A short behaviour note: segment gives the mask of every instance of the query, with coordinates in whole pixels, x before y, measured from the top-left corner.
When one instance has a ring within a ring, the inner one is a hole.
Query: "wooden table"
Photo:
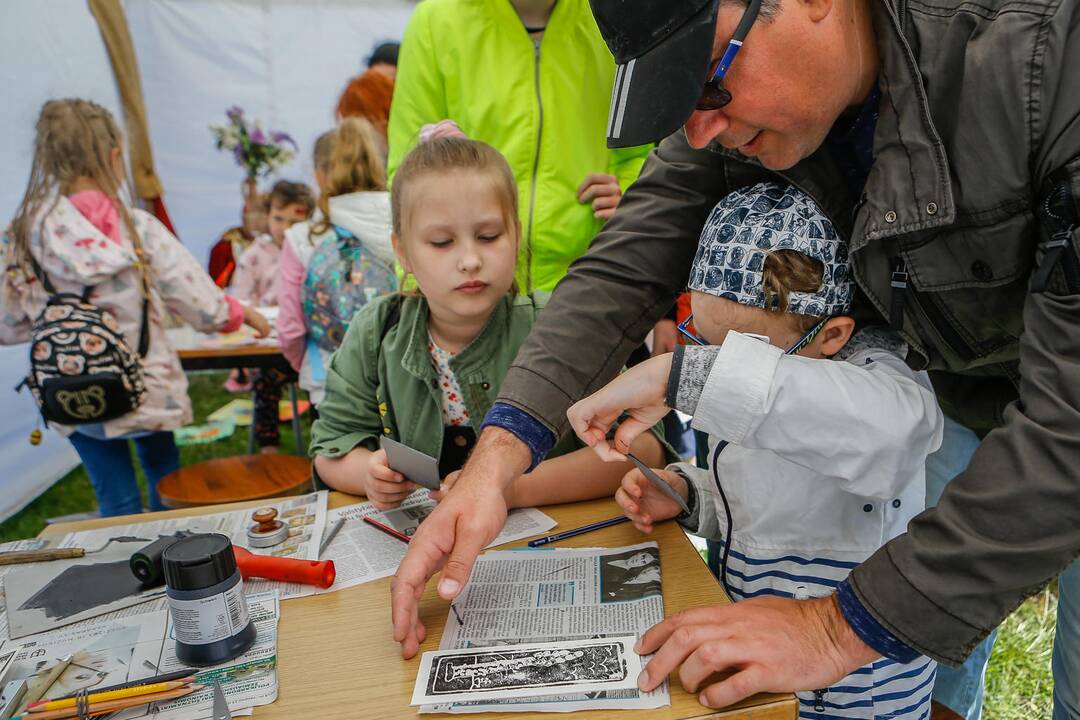
[[[392,640],[389,577],[335,593],[289,600],[281,603],[278,652],[279,696],[274,704],[254,708],[255,720],[294,720],[301,717],[331,720],[417,718],[417,709],[409,705],[420,659],[401,660],[399,645]],[[627,523],[562,541],[558,547],[627,546],[650,539],[659,542],[666,616],[685,609],[729,601],[677,524],[662,523],[651,536],[644,536]],[[714,711],[699,705],[696,696],[683,691],[674,672],[670,678],[671,706],[650,711],[592,711],[575,715],[590,718],[621,716],[661,720],[715,718],[730,720],[791,720],[797,716],[797,703],[792,695],[758,695],[726,710]],[[106,518],[49,526],[40,537],[61,536],[65,533],[163,517],[199,515],[260,504],[256,502],[178,510],[134,517]],[[568,529],[618,514],[615,503],[607,499],[543,508],[559,522],[559,529]],[[437,596],[433,580],[421,600],[420,615],[429,631],[420,651],[437,650],[449,604]],[[534,713],[482,714],[478,720],[551,720],[558,715]],[[358,502],[358,498],[334,492],[330,496],[331,508]],[[523,546],[525,540],[507,546]]]
[[[182,343],[190,336],[177,334],[173,336],[181,366],[186,371],[246,369],[276,369],[286,373],[292,372],[292,367],[282,353],[276,342],[263,341],[252,344],[218,348],[210,347],[186,346]],[[306,449],[301,430],[296,383],[288,383],[288,393],[292,410],[291,422],[294,435],[294,451],[296,455],[306,456]],[[254,425],[249,428],[248,454],[253,453],[255,444]]]

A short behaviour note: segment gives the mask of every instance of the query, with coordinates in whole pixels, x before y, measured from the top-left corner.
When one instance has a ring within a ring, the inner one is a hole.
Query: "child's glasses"
[[[785,354],[791,355],[795,355],[809,345],[816,337],[830,318],[827,316],[818,321],[815,325],[794,344],[785,351]],[[677,328],[681,334],[695,344],[703,346],[710,344],[697,334],[697,332],[693,325],[693,314],[691,313],[685,320],[677,325]]]

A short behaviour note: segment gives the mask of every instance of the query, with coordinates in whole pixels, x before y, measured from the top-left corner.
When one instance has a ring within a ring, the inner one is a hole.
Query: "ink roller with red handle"
[[[330,587],[335,580],[336,570],[332,560],[313,561],[258,555],[240,547],[232,546],[238,569],[245,580],[253,577],[271,580],[304,584],[324,588]],[[162,538],[132,555],[130,564],[133,574],[147,586],[159,585],[164,581],[163,568],[163,556],[166,549],[182,538],[174,536]]]

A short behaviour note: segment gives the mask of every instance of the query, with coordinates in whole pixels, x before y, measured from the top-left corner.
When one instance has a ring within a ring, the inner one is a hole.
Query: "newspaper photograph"
[[[659,549],[654,541],[631,546],[612,548],[489,551],[478,558],[469,582],[448,613],[440,650],[463,650],[524,643],[561,642],[578,643],[630,635],[637,637],[664,618]],[[567,692],[552,696],[537,697],[521,691],[517,697],[495,701],[444,701],[423,705],[421,713],[530,712],[570,712],[599,709],[653,709],[671,704],[667,682],[648,694],[637,690],[636,685],[624,690],[603,689],[589,692]]]
[[[175,657],[175,639],[168,610],[164,608],[148,612],[141,606],[25,638],[4,641],[0,646],[0,658],[7,658],[5,680],[27,680],[29,689],[48,679],[49,685],[43,699],[56,699],[84,689],[92,692],[96,688],[143,679],[185,667]],[[191,670],[198,683],[210,683],[219,678],[232,707],[240,714],[242,709],[273,702],[277,695],[276,662],[277,627],[279,614],[277,592],[247,595],[248,609],[257,631],[255,643],[245,654],[221,666]],[[199,720],[212,715],[212,692],[207,688],[174,701],[151,704],[125,710],[121,716],[125,719],[148,716],[161,720]],[[53,680],[49,672],[61,659],[70,657],[70,664]]]
[[[580,693],[634,688],[642,665],[632,647],[637,637],[624,636],[573,642],[533,643],[475,649],[430,651],[423,654],[412,700],[413,705],[444,701],[455,701],[513,699],[525,695],[540,696],[549,694]]]
[[[323,553],[323,558],[334,560],[337,575],[334,585],[326,589],[312,589],[316,595],[332,592],[393,575],[405,554],[406,544],[383,533],[363,522],[363,517],[371,517],[410,537],[415,533],[420,523],[434,508],[436,503],[428,497],[428,491],[421,489],[411,494],[396,508],[381,513],[369,502],[329,510],[326,527],[333,527],[339,519],[344,518],[346,522]],[[518,509],[510,512],[504,528],[490,546],[495,546],[546,532],[557,524],[551,517],[536,509]]]

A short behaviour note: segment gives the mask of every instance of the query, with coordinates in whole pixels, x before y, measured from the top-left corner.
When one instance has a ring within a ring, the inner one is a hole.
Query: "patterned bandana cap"
[[[821,261],[824,266],[822,286],[816,293],[790,292],[788,312],[813,316],[830,316],[848,314],[854,284],[849,269],[847,247],[829,220],[810,197],[797,188],[773,183],[760,183],[728,194],[713,209],[703,229],[688,285],[689,289],[725,298],[750,306],[766,308],[766,299],[763,291],[762,274],[765,259],[771,251],[785,249],[794,250]]]

